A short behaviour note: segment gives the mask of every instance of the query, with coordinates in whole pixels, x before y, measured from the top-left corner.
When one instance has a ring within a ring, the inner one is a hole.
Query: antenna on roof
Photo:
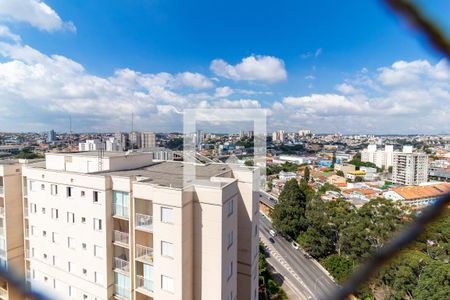
[[[98,154],[98,171],[103,171],[103,165],[104,151],[105,151],[103,142],[103,138],[100,134],[100,142],[99,147],[97,152]]]

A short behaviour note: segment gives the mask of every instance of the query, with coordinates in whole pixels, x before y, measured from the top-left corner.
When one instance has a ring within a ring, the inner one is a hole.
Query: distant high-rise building
[[[155,148],[156,146],[156,136],[154,132],[143,132],[141,138],[142,148],[146,149]]]
[[[130,148],[134,149],[138,149],[142,148],[142,142],[141,137],[142,137],[140,132],[135,131],[131,131],[129,135]]]
[[[248,138],[253,138],[254,136],[254,131],[248,131],[248,135],[247,133]]]
[[[200,130],[198,130],[195,135],[195,143],[197,148],[200,148],[200,145],[203,143],[204,139],[204,133]]]
[[[128,145],[128,140],[129,136],[128,133],[118,132],[114,134],[114,136],[116,140],[121,146],[122,150],[126,150],[126,149]]]
[[[48,133],[47,138],[47,142],[52,143],[50,142],[55,142],[56,140],[56,132],[54,130],[50,130]]]
[[[394,152],[393,157],[393,166],[392,181],[395,183],[405,185],[418,185],[424,183],[428,181],[428,156],[424,153],[402,152]],[[410,151],[410,148],[407,148],[406,151]]]
[[[311,131],[310,130],[302,129],[304,130],[299,130],[299,135],[300,137],[304,137],[310,135],[311,135]]]
[[[111,137],[107,139],[105,143],[106,147],[106,151],[123,151],[122,145],[115,139],[117,138]]]
[[[385,167],[386,169],[393,165],[393,145],[385,145],[385,149],[383,150],[377,150],[377,145],[375,144],[369,144],[367,148],[361,151],[361,161],[364,162],[369,162],[373,163],[378,167],[380,168]]]

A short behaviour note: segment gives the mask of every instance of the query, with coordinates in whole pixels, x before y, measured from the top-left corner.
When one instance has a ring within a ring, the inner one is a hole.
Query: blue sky
[[[268,128],[292,130],[307,128],[317,132],[368,133],[450,133],[450,72],[448,64],[441,55],[428,47],[421,36],[396,17],[378,1],[154,1],[111,0],[107,1],[2,0],[0,7],[0,131],[67,130],[68,115],[72,116],[74,127],[77,131],[105,131],[128,130],[131,112],[136,115],[136,128],[143,130],[167,131],[182,129],[182,113],[184,108],[265,108],[269,112]],[[440,0],[431,2],[419,1],[428,14],[436,18],[449,35],[450,21],[445,15],[450,11],[450,1]]]

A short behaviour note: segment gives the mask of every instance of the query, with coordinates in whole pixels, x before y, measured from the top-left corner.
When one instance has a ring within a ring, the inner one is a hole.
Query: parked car
[[[297,242],[293,241],[292,242],[291,244],[294,249],[298,250],[299,248],[299,244]]]
[[[270,236],[269,240],[272,244],[275,243],[275,240],[271,237]]]
[[[273,237],[275,237],[277,234],[275,230],[269,230],[270,235]]]

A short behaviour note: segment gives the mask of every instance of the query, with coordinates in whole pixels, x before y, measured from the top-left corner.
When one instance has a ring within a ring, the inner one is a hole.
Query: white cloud
[[[314,80],[315,78],[316,77],[312,75],[309,75],[305,76],[305,79],[308,80]]]
[[[343,83],[342,84],[338,84],[335,89],[344,94],[352,94],[358,92],[358,90],[354,88],[351,84]]]
[[[59,15],[49,6],[41,0],[2,0],[0,3],[0,18],[8,21],[23,22],[27,23],[41,30],[52,32],[59,30],[63,30],[76,31],[76,28],[72,22],[63,22]]]
[[[318,48],[315,52],[314,55],[316,58],[320,56],[322,52],[322,48]]]
[[[216,88],[215,93],[215,97],[227,97],[234,93],[234,90],[227,86],[223,86],[225,87],[220,87]]]
[[[258,100],[248,99],[230,100],[226,99],[222,99],[222,100],[217,101],[214,106],[216,107],[225,108],[260,108],[261,106]]]
[[[265,81],[268,82],[276,82],[285,80],[287,77],[287,73],[285,69],[284,63],[281,59],[271,56],[255,56],[253,55],[242,59],[241,63],[233,66],[221,59],[216,59],[211,62],[210,69],[217,75],[226,78],[236,80]]]
[[[0,26],[0,37],[4,37],[12,40],[17,43],[20,42],[21,39],[20,36],[13,33],[12,33],[8,27],[1,25]]]
[[[178,73],[177,78],[183,85],[191,87],[198,89],[210,88],[214,85],[212,81],[205,76],[198,73],[184,72],[179,74]]]

